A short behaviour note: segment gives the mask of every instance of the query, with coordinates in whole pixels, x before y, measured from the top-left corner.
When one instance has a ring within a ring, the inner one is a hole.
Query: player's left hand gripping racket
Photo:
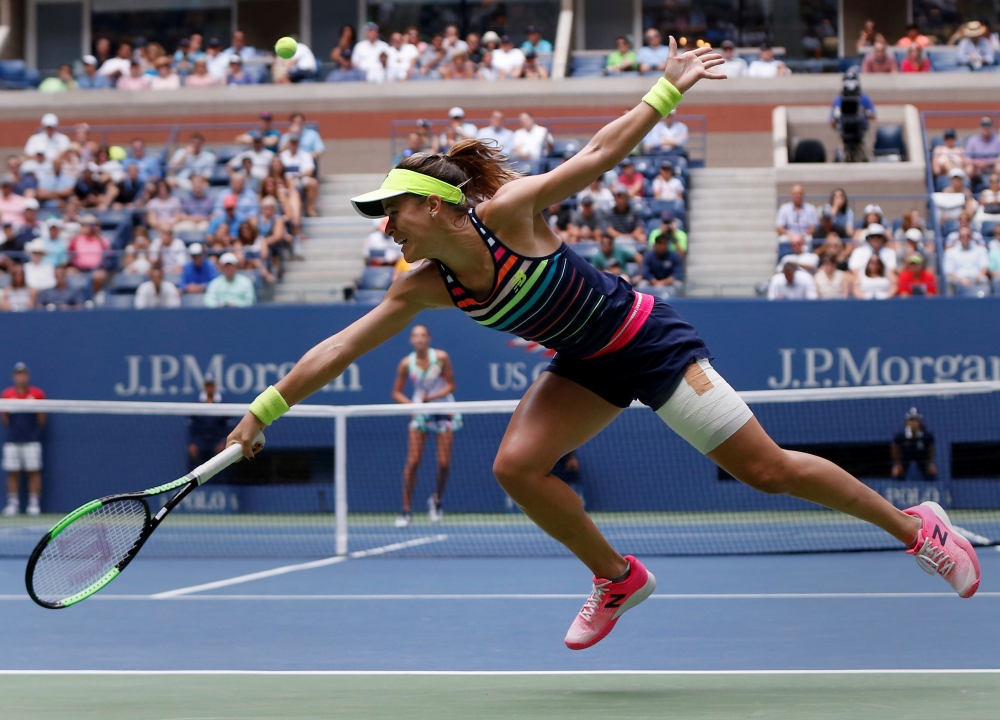
[[[121,573],[169,512],[193,490],[242,457],[242,446],[234,444],[180,479],[139,492],[113,495],[89,502],[67,515],[42,538],[31,555],[26,568],[26,587],[31,598],[42,607],[54,609],[64,608],[84,600],[103,588]],[[160,495],[180,488],[154,516],[145,499]],[[264,446],[264,435],[260,433],[254,438],[254,453]]]

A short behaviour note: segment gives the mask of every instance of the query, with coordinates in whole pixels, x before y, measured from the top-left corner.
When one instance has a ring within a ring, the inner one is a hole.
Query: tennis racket
[[[234,444],[180,479],[139,492],[113,495],[91,501],[67,515],[42,538],[33,551],[26,568],[26,587],[31,598],[42,607],[53,609],[64,608],[84,600],[103,588],[122,572],[167,515],[193,490],[242,457],[242,446]],[[178,490],[153,516],[146,499],[173,491]],[[254,439],[254,453],[264,446],[264,436],[260,432]]]

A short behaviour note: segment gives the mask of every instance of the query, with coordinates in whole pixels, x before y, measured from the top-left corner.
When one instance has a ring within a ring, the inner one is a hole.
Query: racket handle
[[[206,482],[227,467],[233,464],[243,457],[242,446],[238,444],[231,444],[218,454],[192,471],[191,476],[200,485]],[[254,439],[254,446],[257,451],[264,446],[265,438],[261,431]]]

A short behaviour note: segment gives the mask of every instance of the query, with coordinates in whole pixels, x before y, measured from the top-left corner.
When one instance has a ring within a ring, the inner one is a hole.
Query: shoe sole
[[[566,646],[572,650],[580,650],[589,648],[596,644],[609,634],[623,614],[648,598],[656,590],[656,581],[655,577],[652,573],[647,571],[647,581],[641,589],[632,595],[615,615],[611,621],[605,625],[601,632],[587,642],[580,643],[565,641]]]
[[[920,504],[929,508],[939,518],[945,523],[951,533],[954,540],[967,554],[971,559],[976,572],[976,579],[966,594],[959,594],[960,598],[967,599],[973,596],[979,587],[981,579],[981,573],[976,552],[970,542],[955,528],[945,510],[939,504],[932,501],[926,501]]]

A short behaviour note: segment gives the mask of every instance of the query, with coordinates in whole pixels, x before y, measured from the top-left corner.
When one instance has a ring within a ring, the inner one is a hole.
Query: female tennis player
[[[395,527],[407,527],[411,520],[412,497],[416,487],[417,475],[428,433],[436,434],[437,468],[435,491],[428,499],[428,515],[431,522],[440,522],[443,517],[442,498],[449,474],[454,433],[462,427],[461,414],[421,414],[412,415],[409,427],[407,459],[403,475],[402,511],[395,521]],[[449,356],[445,351],[430,347],[431,337],[425,325],[416,325],[411,329],[410,342],[414,350],[400,362],[392,391],[393,399],[400,404],[418,403],[454,402],[455,381]],[[404,392],[408,378],[413,386],[413,397],[407,397]]]
[[[882,528],[904,544],[925,570],[942,575],[962,597],[970,597],[979,585],[979,566],[971,545],[952,529],[943,509],[929,502],[902,512],[845,471],[823,459],[777,447],[741,399],[710,364],[711,354],[695,331],[668,304],[633,289],[623,278],[599,272],[555,238],[540,212],[569,197],[618,164],[700,79],[721,79],[721,57],[706,47],[678,54],[672,37],[664,75],[636,107],[601,130],[578,155],[546,174],[520,178],[506,168],[497,150],[474,140],[460,141],[446,154],[416,154],[401,161],[377,190],[351,200],[364,217],[388,216],[387,232],[401,245],[405,260],[431,259],[394,282],[384,301],[367,315],[306,353],[289,374],[257,398],[230,438],[252,456],[251,440],[264,426],[342,373],[351,362],[402,330],[421,310],[456,306],[480,324],[517,335],[558,351],[549,367],[526,392],[511,420],[494,461],[494,474],[506,492],[538,526],[573,552],[595,575],[592,592],[569,629],[565,642],[572,650],[590,647],[608,634],[620,616],[652,594],[656,581],[635,557],[620,555],[602,535],[571,488],[549,473],[558,459],[596,435],[636,398],[656,411],[666,424],[737,479],[763,492],[788,494],[849,514]]]

